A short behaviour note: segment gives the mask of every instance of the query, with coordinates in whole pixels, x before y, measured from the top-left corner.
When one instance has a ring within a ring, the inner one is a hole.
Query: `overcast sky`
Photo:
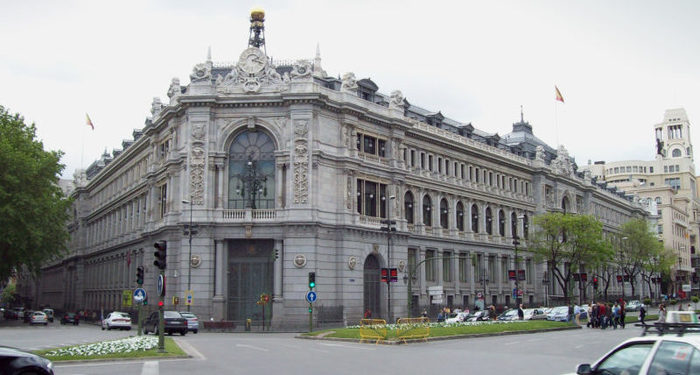
[[[371,78],[384,94],[399,89],[411,103],[489,132],[505,135],[520,118],[520,105],[524,107],[525,119],[533,125],[535,135],[555,148],[562,143],[581,166],[592,160],[653,160],[655,152],[653,126],[661,121],[665,109],[684,107],[690,117],[692,142],[700,146],[700,130],[692,126],[700,120],[700,1],[481,1],[261,1],[257,2],[233,1],[0,1],[0,105],[36,124],[46,149],[64,150],[65,178],[71,178],[75,168],[86,167],[105,151],[121,147],[122,139],[131,139],[133,129],[142,129],[153,97],[159,96],[167,103],[166,91],[173,76],[188,84],[193,65],[204,61],[210,45],[214,62],[233,62],[247,45],[250,9],[256,5],[265,8],[267,53],[275,59],[313,58],[319,42],[325,71],[334,76],[353,71],[357,78]],[[565,104],[555,102],[554,85],[563,93]],[[88,112],[96,128],[93,132],[84,121]]]

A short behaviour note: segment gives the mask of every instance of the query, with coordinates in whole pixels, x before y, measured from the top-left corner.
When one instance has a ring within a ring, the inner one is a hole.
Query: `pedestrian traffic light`
[[[594,289],[598,289],[598,279],[597,277],[593,277],[593,285]]]
[[[153,264],[157,267],[162,270],[166,269],[167,245],[167,241],[157,241],[153,246],[157,249],[154,253],[155,260],[154,260]]]
[[[620,283],[624,280],[623,279],[622,275],[616,275],[617,282],[621,282]]]
[[[388,275],[389,271],[388,268],[381,268],[381,282],[388,282]]]
[[[162,308],[164,306],[164,302],[162,300],[158,302],[158,306]]]
[[[390,282],[397,282],[398,280],[398,272],[397,268],[391,268],[390,271]]]
[[[316,285],[315,280],[315,272],[309,272],[308,275],[308,281],[309,289],[313,289],[315,286]]]
[[[142,285],[144,282],[144,268],[143,266],[139,266],[138,268],[137,266],[137,279],[136,277],[137,283],[138,285]]]

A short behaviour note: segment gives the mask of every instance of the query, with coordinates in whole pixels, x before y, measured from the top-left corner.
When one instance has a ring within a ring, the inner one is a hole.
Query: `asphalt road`
[[[54,367],[57,375],[95,374],[258,374],[263,373],[286,374],[372,374],[376,373],[421,374],[468,372],[499,374],[505,373],[528,374],[560,374],[574,371],[577,364],[595,360],[624,339],[639,335],[641,329],[629,326],[624,330],[599,330],[583,328],[579,330],[466,339],[449,340],[407,345],[381,345],[295,339],[295,334],[281,333],[251,334],[209,333],[189,334],[183,337],[173,336],[194,358],[188,359],[59,364]],[[102,331],[96,326],[61,326],[55,323],[46,327],[30,327],[23,325],[12,327],[0,325],[0,345],[7,345],[28,349],[33,349],[105,340],[132,335],[134,331]]]

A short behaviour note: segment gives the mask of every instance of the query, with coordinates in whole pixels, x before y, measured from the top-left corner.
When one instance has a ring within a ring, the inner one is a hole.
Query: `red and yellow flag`
[[[556,100],[561,102],[564,103],[564,100],[562,95],[559,90],[557,86],[555,84],[555,98]]]
[[[91,127],[92,130],[94,130],[94,126],[88,114],[86,112],[86,124]]]

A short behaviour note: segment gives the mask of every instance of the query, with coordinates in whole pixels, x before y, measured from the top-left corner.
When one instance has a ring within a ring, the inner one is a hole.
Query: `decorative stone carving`
[[[204,141],[206,133],[205,126],[207,124],[201,123],[194,123],[192,126],[192,136],[194,140],[200,141]]]
[[[154,117],[158,115],[164,108],[165,107],[161,101],[162,100],[158,97],[154,97],[152,102],[151,113]]]
[[[299,268],[303,268],[306,264],[307,262],[306,258],[303,254],[299,254],[295,256],[294,259],[293,264],[294,262],[295,267]]]
[[[310,79],[313,70],[312,63],[307,60],[299,60],[293,64],[292,70],[290,74],[291,80],[295,80]]]
[[[267,57],[260,49],[252,47],[243,51],[236,66],[220,82],[217,78],[216,88],[217,92],[224,93],[257,93],[263,91],[275,92],[286,91],[289,85],[280,75],[269,61]]]
[[[350,176],[347,177],[346,194],[346,202],[345,202],[347,210],[352,210],[353,195],[352,182],[353,178]]]
[[[389,104],[389,108],[403,111],[404,109],[404,96],[403,96],[401,91],[397,90],[396,90],[391,93]]]
[[[560,145],[557,152],[557,157],[551,163],[551,167],[554,173],[567,176],[570,176],[574,174],[573,164],[569,156],[568,152],[563,145]]]
[[[172,104],[174,100],[181,95],[181,89],[180,82],[179,78],[176,77],[172,79],[172,80],[169,88],[167,94],[170,99],[170,100]]]
[[[350,72],[344,74],[342,78],[341,91],[353,91],[357,90],[358,86],[357,87],[356,79],[354,73]]]
[[[190,188],[192,204],[195,205],[204,205],[204,186],[205,154],[205,150],[200,147],[193,147],[191,151],[190,160]]]
[[[357,264],[357,257],[353,256],[350,256],[348,260],[348,267],[350,270],[354,270]]]
[[[308,201],[308,193],[309,183],[308,179],[309,165],[309,158],[307,134],[308,134],[308,120],[294,120],[294,133],[295,137],[294,144],[294,204],[306,204]]]
[[[85,186],[87,183],[87,177],[85,169],[76,169],[73,176],[74,177],[74,181],[73,182],[75,186],[80,187]]]
[[[539,145],[537,146],[536,147],[536,153],[535,158],[537,161],[541,161],[544,162],[545,160],[545,151],[543,146]]]
[[[206,81],[211,81],[211,68],[210,64],[206,63],[201,63],[194,66],[192,73],[190,74],[190,78],[192,83]]]

